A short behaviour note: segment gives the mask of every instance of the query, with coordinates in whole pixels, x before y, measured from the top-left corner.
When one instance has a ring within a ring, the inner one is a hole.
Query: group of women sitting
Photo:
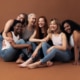
[[[51,19],[49,23],[49,26],[47,20],[45,16],[41,16],[37,19],[35,14],[33,13],[28,14],[28,15],[24,13],[21,13],[16,19],[12,19],[8,20],[1,34],[0,35],[0,56],[3,60],[7,62],[16,61],[19,65],[19,67],[25,67],[33,69],[34,68],[44,67],[48,66],[52,66],[54,63],[54,61],[69,62],[72,60],[74,60],[74,63],[72,64],[78,65],[79,63],[79,59],[80,41],[80,25],[75,22],[71,20],[64,20],[61,24],[58,19],[54,18]]]

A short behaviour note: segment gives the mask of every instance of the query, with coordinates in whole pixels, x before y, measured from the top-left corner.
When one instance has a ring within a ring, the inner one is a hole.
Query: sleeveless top
[[[34,29],[30,31],[26,29],[23,33],[22,36],[22,38],[26,41],[28,41],[32,34],[33,34],[34,30]]]
[[[3,40],[2,45],[2,50],[7,49],[11,47],[11,45],[7,40]],[[15,36],[14,32],[11,32],[13,37],[14,42],[17,42],[19,39],[19,35]]]
[[[61,33],[57,36],[53,34],[52,37],[52,39],[53,45],[57,46],[62,45],[62,40]]]
[[[74,43],[73,36],[72,34],[70,37],[70,44],[73,48],[74,47]]]

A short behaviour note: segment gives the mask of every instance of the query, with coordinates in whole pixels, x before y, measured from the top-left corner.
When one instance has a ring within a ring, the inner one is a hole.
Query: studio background
[[[37,16],[38,17],[42,15],[47,17],[48,21],[52,18],[55,17],[59,19],[61,21],[65,19],[71,19],[79,23],[80,23],[80,0],[0,0],[0,30],[1,32],[7,20],[16,18],[16,16],[20,13],[25,13],[29,14],[27,13],[32,13],[32,12],[36,14]]]

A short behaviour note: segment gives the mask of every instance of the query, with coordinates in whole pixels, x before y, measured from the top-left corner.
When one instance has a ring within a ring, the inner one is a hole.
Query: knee
[[[42,45],[42,47],[47,46],[47,42],[43,42]]]
[[[64,62],[69,62],[71,60],[70,56],[66,56],[63,61]]]
[[[20,44],[24,44],[26,42],[22,39],[20,39],[20,41],[19,39],[17,43]]]
[[[31,46],[32,42],[28,41],[27,41],[26,44],[30,44]]]
[[[51,52],[58,53],[58,49],[55,48],[51,50],[53,51]]]

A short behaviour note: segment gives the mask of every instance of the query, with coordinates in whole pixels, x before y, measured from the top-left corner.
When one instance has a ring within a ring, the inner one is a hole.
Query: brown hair
[[[37,21],[36,27],[37,35],[36,33],[36,38],[40,39],[40,36],[41,30],[38,23],[40,18],[43,18],[45,23],[44,28],[43,26],[44,30],[44,37],[46,37],[47,36],[48,24],[47,20],[45,16],[40,16]]]
[[[22,23],[25,27],[28,23],[28,15],[25,13],[19,13],[21,14],[25,17],[24,18],[22,22]]]

